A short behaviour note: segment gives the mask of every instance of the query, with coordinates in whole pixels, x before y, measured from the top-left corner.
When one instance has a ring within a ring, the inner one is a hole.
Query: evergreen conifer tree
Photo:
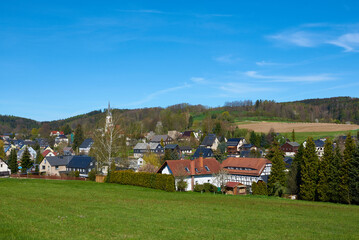
[[[22,156],[21,161],[22,172],[26,172],[27,169],[31,167],[31,159],[30,152],[29,152],[27,147],[26,147]]]
[[[359,145],[358,145],[355,150],[353,158],[353,160],[350,165],[349,176],[349,188],[350,194],[352,197],[352,203],[355,204],[359,204]]]
[[[301,177],[301,165],[303,160],[303,156],[304,148],[302,143],[299,147],[297,152],[294,157],[288,176],[287,183],[287,187],[290,193],[293,194],[299,195],[300,191]]]
[[[268,186],[269,194],[272,195],[276,192],[276,187],[277,189],[278,184],[275,183],[279,183],[281,187],[285,187],[286,185],[285,163],[284,160],[283,152],[280,150],[278,142],[275,141],[270,151],[270,155],[266,158],[272,162],[271,173],[268,179]]]
[[[303,155],[303,160],[301,166],[301,178],[300,193],[300,197],[301,199],[313,201],[316,200],[317,192],[318,173],[319,163],[319,159],[317,155],[316,150],[315,144],[312,138],[310,136],[307,140],[306,146]]]
[[[295,130],[293,128],[292,133],[292,140],[294,143],[296,139],[295,136]]]
[[[326,142],[324,148],[324,154],[319,164],[318,177],[319,177],[317,189],[319,201],[330,201],[329,186],[330,165],[334,160],[333,142],[330,140],[326,140]]]
[[[78,124],[75,130],[75,134],[74,138],[73,147],[74,150],[78,149],[79,147],[82,143],[84,141],[84,137],[81,125],[79,124]]]
[[[339,188],[340,182],[340,175],[339,175],[341,163],[342,161],[342,157],[339,146],[336,146],[335,151],[334,157],[332,162],[330,162],[329,171],[329,180],[328,178],[329,186],[329,198],[331,202],[340,202]]]
[[[349,182],[350,184],[349,176],[350,168],[352,164],[354,158],[355,144],[350,134],[348,134],[345,143],[345,147],[343,155],[343,160],[340,169],[340,176],[339,193],[341,198],[341,202],[350,204],[352,198],[351,193],[349,189]]]
[[[17,153],[15,149],[12,149],[10,153],[9,160],[9,167],[11,171],[12,174],[17,173],[18,169],[17,158]]]

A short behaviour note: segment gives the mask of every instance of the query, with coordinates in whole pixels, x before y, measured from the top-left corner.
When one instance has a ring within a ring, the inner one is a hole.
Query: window
[[[42,169],[43,170],[45,170],[45,166],[43,164]]]
[[[185,167],[185,170],[188,172],[190,172],[188,168],[189,167]]]
[[[0,166],[2,169],[3,165],[3,164],[1,164]]]
[[[59,166],[55,166],[55,170],[58,170],[59,168]]]
[[[205,169],[208,171],[210,171],[210,170],[207,165],[205,165]]]
[[[194,171],[199,172],[197,168],[194,169],[196,170]]]

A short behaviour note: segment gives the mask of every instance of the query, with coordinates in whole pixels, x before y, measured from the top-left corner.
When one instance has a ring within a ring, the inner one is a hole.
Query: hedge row
[[[163,190],[170,192],[175,192],[175,180],[173,175],[162,174],[142,172],[134,172],[130,170],[125,170],[123,171],[112,171],[109,175],[106,181],[112,183],[117,183],[125,185],[131,185],[144,187]]]

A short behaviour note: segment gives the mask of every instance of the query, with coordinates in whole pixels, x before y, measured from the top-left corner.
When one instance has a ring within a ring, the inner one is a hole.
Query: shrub
[[[215,185],[208,183],[204,183],[203,186],[203,190],[206,192],[217,192],[217,187]]]
[[[88,180],[93,181],[97,180],[96,179],[96,175],[97,173],[95,169],[92,169],[88,174]]]
[[[111,171],[111,174],[107,176],[107,181],[111,183],[117,183],[125,185],[131,185],[144,187],[158,189],[167,191],[171,192],[175,191],[175,181],[173,175],[159,174],[155,173],[141,172],[134,172],[130,170],[125,170],[123,171]]]
[[[187,182],[182,179],[178,181],[177,184],[177,191],[185,191],[187,187],[188,183],[187,185]]]
[[[205,189],[203,189],[203,185],[199,184],[195,184],[194,189],[193,191],[196,192],[201,192]]]
[[[258,183],[254,182],[252,184],[252,194],[255,195],[268,195],[268,190],[267,185],[266,183],[262,181],[258,181]]]

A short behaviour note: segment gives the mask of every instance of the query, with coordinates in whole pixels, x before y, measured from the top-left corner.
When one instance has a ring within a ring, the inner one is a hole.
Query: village
[[[183,132],[170,131],[165,135],[159,135],[152,131],[145,134],[143,139],[130,139],[126,136],[126,146],[132,150],[130,155],[125,159],[111,155],[100,158],[102,153],[100,145],[104,143],[106,150],[114,144],[102,140],[108,139],[108,133],[111,137],[118,138],[122,137],[113,121],[111,109],[109,104],[104,129],[98,129],[100,138],[87,138],[82,140],[77,147],[73,148],[76,135],[75,131],[65,135],[63,131],[56,130],[49,132],[54,141],[51,147],[45,138],[37,138],[33,140],[17,139],[16,134],[4,134],[0,136],[3,145],[5,157],[1,159],[0,176],[5,177],[57,177],[61,179],[88,179],[103,182],[105,178],[96,178],[95,176],[107,176],[109,171],[130,170],[136,172],[146,172],[173,175],[177,191],[203,191],[213,188],[212,192],[222,191],[229,194],[239,195],[253,194],[253,185],[268,184],[268,180],[271,174],[272,163],[268,155],[271,150],[263,147],[252,139],[248,140],[243,137],[233,138],[228,138],[211,133],[204,135],[201,131],[187,130]],[[285,139],[278,134],[272,133],[274,137],[279,136],[282,144],[277,143],[284,166],[283,172],[288,174],[300,146],[297,142]],[[315,152],[319,159],[323,157],[326,138],[314,140]],[[338,136],[337,142],[345,143],[346,136]],[[288,196],[296,198],[295,191]],[[115,151],[116,147],[114,146],[110,151]],[[307,146],[305,140],[303,147]],[[351,137],[356,141],[356,136]],[[99,144],[94,144],[96,140]],[[276,142],[275,137],[272,141]]]

